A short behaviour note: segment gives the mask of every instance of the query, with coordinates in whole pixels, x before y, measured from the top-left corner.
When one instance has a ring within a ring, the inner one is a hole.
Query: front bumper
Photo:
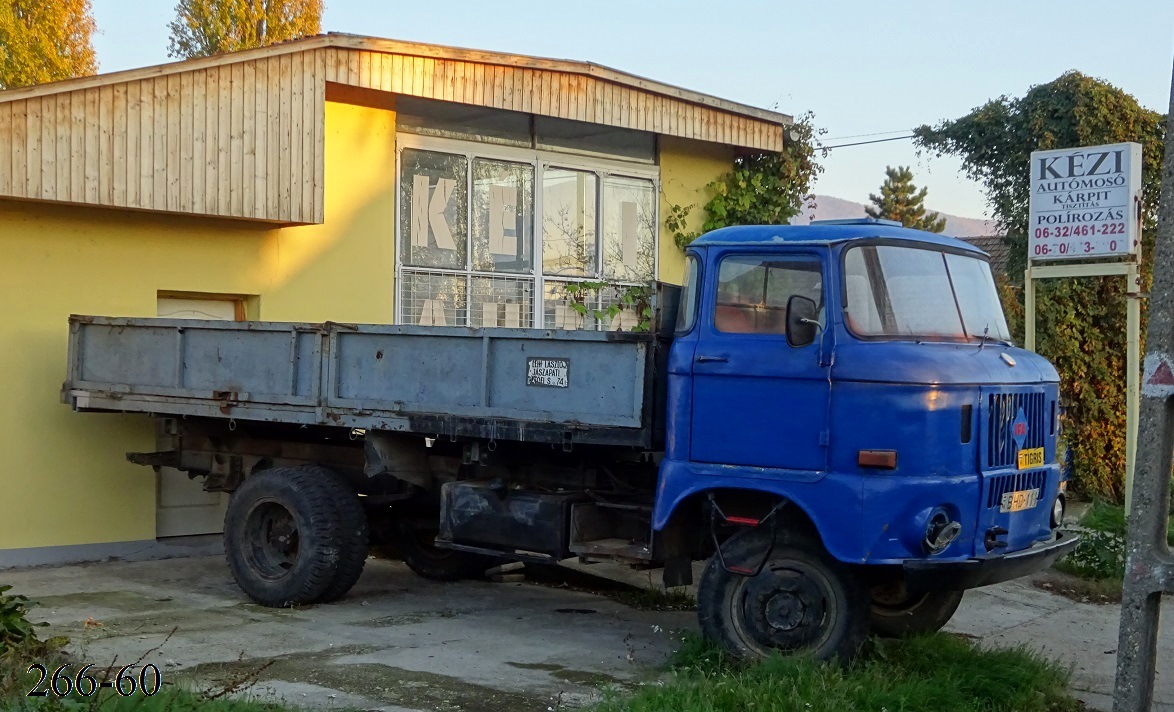
[[[1053,539],[1016,552],[961,561],[943,562],[928,560],[911,560],[903,563],[906,585],[909,589],[933,590],[964,590],[1006,581],[1036,572],[1049,566],[1059,558],[1068,553],[1079,543],[1080,537],[1069,532],[1057,532]]]

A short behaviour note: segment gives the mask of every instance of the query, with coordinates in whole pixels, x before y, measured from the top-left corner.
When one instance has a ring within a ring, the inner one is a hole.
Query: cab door
[[[706,271],[703,321],[692,363],[693,383],[691,459],[698,462],[811,471],[825,470],[830,388],[828,366],[821,363],[822,328],[812,344],[791,347],[786,338],[786,306],[791,296],[800,295],[813,299],[819,308],[820,322],[826,324],[825,263],[818,253],[728,251],[718,257],[716,268]]]

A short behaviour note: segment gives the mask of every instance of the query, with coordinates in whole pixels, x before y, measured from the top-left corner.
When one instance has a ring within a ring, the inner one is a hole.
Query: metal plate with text
[[[555,358],[529,358],[527,362],[527,385],[565,388],[569,388],[569,359]]]

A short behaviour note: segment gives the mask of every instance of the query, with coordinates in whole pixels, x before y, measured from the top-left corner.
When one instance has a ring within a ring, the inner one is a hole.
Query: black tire
[[[261,605],[273,607],[307,604],[318,600],[327,589],[337,572],[341,542],[339,515],[331,492],[316,474],[303,468],[273,468],[248,477],[232,496],[226,513],[224,541],[227,561],[237,583],[248,596]]]
[[[340,547],[337,569],[330,583],[317,601],[321,603],[330,603],[343,598],[360,578],[368,555],[369,537],[367,516],[361,501],[353,487],[342,477],[333,471],[320,467],[306,467],[301,469],[313,471],[330,492],[339,517],[340,527]]]
[[[964,595],[963,591],[941,590],[912,595],[906,591],[903,583],[896,582],[874,587],[871,592],[872,600],[870,608],[870,626],[873,633],[881,637],[892,638],[901,638],[938,631],[950,620],[958,608]]]
[[[699,583],[697,607],[700,626],[705,636],[735,656],[743,658],[765,657],[773,651],[808,654],[819,660],[850,661],[858,652],[868,634],[868,594],[848,568],[831,557],[818,541],[781,532],[761,573],[752,577],[728,573],[715,555],[709,560]],[[727,563],[755,566],[766,552],[769,541],[767,532],[749,531],[729,539],[723,547]]]
[[[420,576],[431,580],[448,582],[483,577],[486,570],[500,562],[492,557],[438,548],[432,543],[438,531],[408,520],[398,520],[395,525],[396,537],[396,549],[404,562],[413,572]]]

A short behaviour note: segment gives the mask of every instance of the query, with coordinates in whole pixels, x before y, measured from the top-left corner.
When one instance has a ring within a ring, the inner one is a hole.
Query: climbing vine
[[[703,233],[731,225],[757,224],[776,225],[786,224],[805,207],[814,209],[814,197],[811,193],[813,181],[824,171],[817,158],[827,154],[818,141],[826,130],[814,128],[812,113],[807,112],[788,128],[783,152],[759,152],[736,157],[732,170],[708,186],[713,196],[703,207],[705,218],[699,231],[690,230],[688,219],[697,205],[669,205],[664,225],[673,236],[676,243],[682,249]]]
[[[915,129],[917,144],[934,152],[959,156],[968,175],[983,184],[994,215],[1011,249],[1009,273],[1000,290],[1013,332],[1023,338],[1023,270],[1026,264],[1030,192],[1028,166],[1031,151],[1133,141],[1143,145],[1143,291],[1147,290],[1152,274],[1153,242],[1164,138],[1163,116],[1139,105],[1134,97],[1103,81],[1072,71],[1049,83],[1031,87],[1022,98],[999,97],[975,109],[965,117]],[[1125,455],[1125,358],[1126,302],[1124,280],[1118,277],[1047,280],[1037,284],[1037,349],[1059,369],[1066,443],[1072,448],[1074,485],[1086,494],[1121,501]]]
[[[599,323],[609,322],[625,311],[632,313],[637,321],[629,330],[633,332],[650,332],[652,325],[652,287],[646,284],[625,286],[599,281],[579,281],[562,284],[562,288],[568,299],[569,306],[579,315],[590,318]],[[587,302],[598,304],[600,296],[605,289],[616,289],[616,301],[604,309],[598,309]]]

